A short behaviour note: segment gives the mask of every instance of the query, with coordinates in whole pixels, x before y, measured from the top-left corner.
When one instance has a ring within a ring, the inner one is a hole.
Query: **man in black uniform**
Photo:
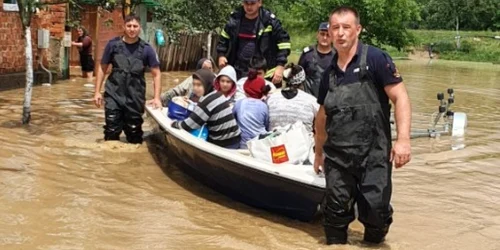
[[[282,27],[280,21],[268,10],[262,7],[262,0],[244,0],[242,9],[241,7],[231,14],[230,18],[221,33],[219,42],[217,46],[218,60],[218,65],[220,69],[228,64],[233,66],[236,70],[238,79],[247,76],[250,60],[252,57],[265,57],[268,67],[266,78],[272,78],[272,82],[279,85],[282,81],[283,73],[291,47],[289,35]]]
[[[306,81],[304,85],[304,91],[316,97],[318,97],[320,83],[324,70],[331,64],[334,53],[328,31],[328,22],[324,22],[320,24],[317,34],[317,44],[309,46],[304,48],[299,60],[298,64],[304,68],[306,75]]]
[[[391,224],[393,211],[390,203],[392,188],[391,178],[392,172],[392,162],[397,169],[409,162],[411,157],[410,138],[411,107],[405,86],[391,58],[384,52],[377,48],[363,44],[357,40],[362,29],[357,11],[349,7],[339,7],[333,11],[330,17],[329,30],[336,52],[332,64],[324,73],[320,87],[318,102],[320,106],[316,119],[316,148],[316,155],[314,168],[317,173],[323,165],[326,181],[326,191],[324,213],[324,226],[327,244],[346,244],[348,225],[355,219],[354,204],[358,205],[359,221],[365,226],[364,241],[372,243],[379,243],[383,242]],[[397,129],[397,140],[391,148],[390,108],[389,99],[394,104]]]
[[[119,136],[123,130],[129,143],[142,143],[143,139],[143,133],[142,128],[145,99],[146,84],[144,75],[146,67],[150,67],[153,78],[154,88],[154,99],[147,103],[155,108],[161,108],[162,105],[160,97],[161,89],[159,62],[155,51],[149,44],[138,37],[141,29],[139,16],[131,15],[125,16],[124,36],[114,38],[107,44],[101,60],[101,67],[98,67],[95,87],[94,104],[99,108],[102,103],[101,86],[104,79],[104,74],[112,64],[112,70],[106,82],[104,95],[105,109],[105,121],[104,140],[119,140]]]

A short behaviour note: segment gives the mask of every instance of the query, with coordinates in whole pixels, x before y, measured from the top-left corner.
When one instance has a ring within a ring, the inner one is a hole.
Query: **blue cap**
[[[327,22],[324,22],[320,23],[318,30],[321,31],[327,31],[329,27],[329,24]]]

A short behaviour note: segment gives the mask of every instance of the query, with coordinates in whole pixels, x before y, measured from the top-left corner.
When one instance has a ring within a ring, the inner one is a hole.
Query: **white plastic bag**
[[[309,158],[309,154],[314,141],[311,133],[307,131],[306,127],[302,122],[298,121],[292,125],[289,125],[283,128],[279,128],[275,129],[275,132],[263,139],[255,138],[247,142],[248,149],[253,157],[273,163],[278,164],[284,163],[297,164],[301,164]]]

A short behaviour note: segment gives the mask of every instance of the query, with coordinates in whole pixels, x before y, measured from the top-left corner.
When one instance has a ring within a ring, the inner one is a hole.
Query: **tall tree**
[[[213,0],[209,1],[203,0],[163,0],[160,6],[155,7],[154,17],[162,23],[170,38],[175,38],[175,34],[180,31],[190,31],[194,30],[203,31],[213,31],[218,28],[221,28],[227,22],[229,15],[233,9],[242,2],[238,0]]]
[[[460,29],[473,30],[498,30],[496,17],[500,8],[500,1],[496,0],[431,0],[422,7],[422,15],[426,17],[422,20],[423,28],[436,29],[454,29],[458,26]]]
[[[384,44],[393,46],[400,49],[407,45],[412,41],[413,37],[406,29],[409,23],[420,19],[420,6],[413,0],[332,0],[328,1],[316,0],[303,0],[297,2],[300,8],[295,8],[297,17],[303,19],[304,23],[309,27],[315,27],[321,22],[327,21],[331,11],[337,7],[342,5],[354,7],[358,10],[361,20],[361,24],[364,29],[361,35],[361,39],[365,42],[370,44],[379,45]]]
[[[19,15],[21,20],[22,26],[24,33],[23,33],[25,40],[25,53],[26,75],[26,81],[24,99],[23,105],[22,124],[29,124],[31,117],[31,103],[33,83],[33,60],[31,34],[31,24],[32,16],[35,10],[40,7],[40,2],[36,0],[18,0],[17,2],[19,10]]]

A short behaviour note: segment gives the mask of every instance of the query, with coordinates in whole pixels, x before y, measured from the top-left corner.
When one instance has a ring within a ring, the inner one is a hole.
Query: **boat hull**
[[[199,149],[167,133],[168,150],[183,162],[179,167],[184,172],[201,182],[217,191],[246,204],[303,221],[309,221],[313,219],[318,211],[319,205],[323,199],[324,195],[324,189],[319,187],[295,181],[273,174],[257,170],[231,160],[222,158]]]

